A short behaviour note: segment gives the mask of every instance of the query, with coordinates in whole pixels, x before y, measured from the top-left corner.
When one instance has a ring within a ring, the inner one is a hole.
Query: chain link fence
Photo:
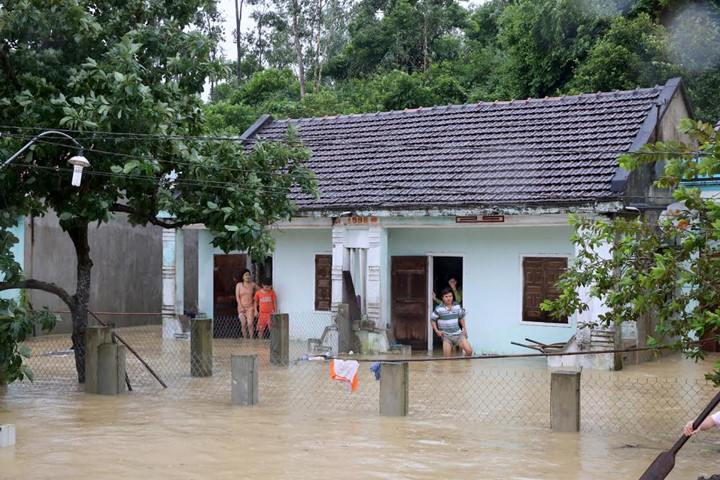
[[[349,412],[377,414],[379,410],[380,385],[370,367],[377,361],[394,361],[406,356],[395,354],[342,357],[359,361],[358,388],[352,393],[330,377],[330,362],[317,355],[327,350],[326,338],[335,334],[333,319],[329,316],[308,312],[293,314],[289,320],[288,363],[282,365],[272,362],[270,338],[266,334],[243,339],[238,319],[234,317],[215,319],[213,325],[211,365],[194,363],[188,322],[182,322],[175,333],[164,332],[160,314],[114,328],[117,342],[127,344],[126,359],[127,381],[134,395],[149,395],[176,400],[230,403],[232,382],[231,355],[257,355],[259,404],[306,411]],[[409,414],[416,417],[435,416],[459,417],[492,424],[502,424],[509,421],[542,428],[550,427],[551,370],[543,357],[446,360],[424,354],[412,355],[409,362]],[[620,372],[598,372],[585,370],[581,375],[581,430],[589,432],[624,432],[647,436],[676,436],[686,421],[702,410],[717,390],[706,380],[683,378],[662,379],[633,376]],[[23,344],[33,353],[26,363],[35,374],[35,382],[16,382],[9,387],[41,392],[83,391],[83,386],[78,384],[73,351],[69,334],[37,336]],[[113,323],[114,318],[97,315],[102,323]],[[199,369],[208,376],[192,375]]]

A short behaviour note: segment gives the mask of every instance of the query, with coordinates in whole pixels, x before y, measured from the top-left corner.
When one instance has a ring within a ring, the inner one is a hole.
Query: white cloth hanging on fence
[[[346,361],[335,359],[330,363],[330,372],[332,379],[340,381],[347,390],[353,392],[357,387],[357,374],[359,367],[359,363],[354,360]]]

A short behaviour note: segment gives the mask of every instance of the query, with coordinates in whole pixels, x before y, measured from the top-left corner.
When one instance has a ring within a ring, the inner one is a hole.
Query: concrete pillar
[[[175,315],[177,319],[179,315],[184,315],[184,237],[184,233],[182,229],[175,229],[175,273],[174,277],[175,289]]]
[[[335,223],[332,229],[332,243],[333,247],[332,252],[331,283],[331,308],[332,312],[337,312],[337,305],[343,301],[343,270],[349,270],[349,254],[344,244],[346,228],[342,223]],[[337,222],[342,222],[339,218]]]
[[[0,426],[0,448],[15,445],[16,439],[15,424],[4,424]]]
[[[352,325],[350,319],[350,314],[349,305],[345,303],[339,303],[337,307],[337,318],[336,322],[338,330],[338,351],[333,353],[346,353],[355,349],[353,338],[354,334],[352,329]]]
[[[581,373],[578,371],[556,371],[551,373],[551,428],[556,431],[571,432],[577,432],[580,428],[580,383]]]
[[[86,393],[98,394],[98,388],[97,375],[98,369],[98,347],[103,344],[107,344],[112,343],[112,332],[110,327],[100,326],[87,326],[85,333],[85,389]]]
[[[271,315],[270,351],[270,365],[288,366],[289,362],[289,314],[276,313]]]
[[[231,400],[233,405],[256,405],[258,402],[258,367],[257,354],[251,355],[231,355],[231,367],[232,377]]]
[[[368,319],[375,322],[375,325],[379,328],[385,328],[386,324],[381,314],[381,261],[383,256],[381,239],[383,234],[383,229],[375,223],[371,223],[368,230],[369,247],[367,251],[367,280],[366,303],[366,311]],[[378,220],[374,218],[371,218],[371,222]]]
[[[172,229],[163,229],[162,234],[162,321],[163,325],[162,334],[163,339],[170,339],[174,338],[175,333],[183,333],[177,316],[176,305],[176,232]]]
[[[98,362],[97,377],[97,394],[106,395],[114,395],[125,392],[125,374],[126,370],[125,365],[125,346],[113,343],[106,343],[98,346],[97,351]]]
[[[212,376],[212,356],[213,352],[212,337],[212,319],[204,318],[195,318],[190,320],[191,335],[190,339],[191,347],[191,376],[196,377],[203,377]]]
[[[409,386],[409,368],[407,362],[381,362],[381,368],[380,391],[380,414],[384,416],[405,416],[408,414],[409,398],[408,392]]]

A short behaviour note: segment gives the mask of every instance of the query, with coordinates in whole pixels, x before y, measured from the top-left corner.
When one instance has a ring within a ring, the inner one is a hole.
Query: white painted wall
[[[463,304],[468,313],[467,325],[470,343],[477,354],[502,353],[531,353],[528,349],[511,345],[511,341],[523,343],[526,337],[545,343],[567,341],[575,331],[575,318],[567,325],[529,324],[521,322],[522,296],[522,257],[554,255],[573,257],[573,246],[569,240],[572,230],[570,226],[523,226],[511,227],[479,226],[475,228],[394,228],[388,230],[389,255],[426,255],[430,253],[440,256],[444,253],[464,256],[463,289]],[[389,282],[385,282],[385,298],[390,298]]]

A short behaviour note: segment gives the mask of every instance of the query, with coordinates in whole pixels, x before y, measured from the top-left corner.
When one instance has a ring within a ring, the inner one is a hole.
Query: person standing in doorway
[[[449,276],[447,283],[448,288],[450,288],[453,293],[454,301],[461,305],[462,305],[462,290],[455,276]],[[442,303],[442,300],[436,296],[435,292],[433,290],[433,300],[437,306]]]
[[[235,294],[238,307],[237,306],[238,316],[240,321],[242,334],[244,338],[252,338],[254,328],[255,308],[253,299],[256,288],[255,284],[252,280],[250,270],[244,269],[241,274],[240,281],[236,284]]]
[[[277,312],[277,297],[275,292],[272,288],[272,282],[270,278],[265,278],[262,284],[262,288],[256,291],[254,297],[255,309],[258,313],[257,334],[258,338],[264,338],[264,333],[266,329],[269,331],[270,327],[271,314]]]
[[[441,292],[442,296],[442,303],[435,307],[431,316],[431,321],[432,327],[435,332],[443,341],[443,349],[444,357],[450,357],[454,346],[460,347],[468,357],[472,354],[472,348],[467,340],[468,336],[465,321],[465,312],[459,304],[453,300],[454,296],[451,288],[447,287]]]

